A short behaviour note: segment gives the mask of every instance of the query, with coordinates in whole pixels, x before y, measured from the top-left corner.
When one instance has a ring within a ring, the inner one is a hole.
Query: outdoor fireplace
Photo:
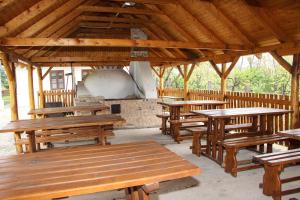
[[[97,70],[93,73],[89,74],[84,81],[78,83],[77,88],[77,97],[75,100],[75,105],[88,105],[101,102],[109,106],[111,110],[102,112],[104,113],[109,114],[120,114],[128,122],[123,126],[126,128],[134,128],[157,127],[160,125],[160,121],[155,115],[161,112],[161,108],[157,103],[157,95],[155,83],[155,79],[152,74],[150,67],[146,65],[142,66],[135,64],[135,67],[140,67],[137,69],[132,69],[128,71],[119,68],[113,67]],[[149,70],[146,68],[149,67]]]

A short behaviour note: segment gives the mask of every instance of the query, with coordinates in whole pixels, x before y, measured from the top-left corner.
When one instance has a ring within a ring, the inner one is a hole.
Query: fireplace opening
[[[120,114],[121,112],[121,105],[119,104],[112,104],[111,107],[111,114]]]

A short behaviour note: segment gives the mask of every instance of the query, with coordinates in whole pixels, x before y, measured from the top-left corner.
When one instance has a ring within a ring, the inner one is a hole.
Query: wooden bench
[[[36,143],[39,150],[41,148],[41,144],[47,144],[48,147],[53,147],[52,143],[57,142],[73,142],[78,141],[95,140],[98,144],[101,140],[101,136],[99,133],[99,128],[95,127],[84,127],[80,128],[76,128],[59,130],[52,130],[36,131],[35,136],[36,134]],[[114,135],[113,131],[109,128],[103,132],[104,134],[105,144],[110,144],[107,140],[108,136],[109,137],[115,136]],[[16,144],[21,145],[25,145],[26,147],[29,143],[29,138],[22,138],[18,140],[17,139]]]
[[[281,200],[282,196],[296,193],[300,193],[300,187],[283,191],[282,190],[282,184],[300,180],[300,176],[291,177],[283,179],[280,178],[280,175],[283,170],[285,166],[293,164],[300,162],[300,149],[291,150],[280,152],[267,154],[254,156],[253,161],[262,164],[264,167],[265,173],[263,177],[263,183],[262,185],[263,189],[263,193],[268,196],[272,196],[273,200]]]
[[[168,119],[169,121],[170,116],[169,112],[164,113],[155,115],[159,118],[161,118],[162,121],[160,129],[162,133],[163,134],[165,135],[169,133],[170,131],[169,127],[167,125]],[[180,116],[184,118],[188,117],[195,116],[195,114],[191,113],[181,113]]]
[[[243,148],[256,146],[257,145],[262,145],[267,144],[267,153],[271,153],[272,151],[272,144],[278,142],[288,140],[288,138],[286,137],[282,137],[275,134],[270,134],[272,135],[267,135],[248,137],[237,138],[224,140],[220,145],[224,147],[226,152],[225,161],[225,172],[230,173],[231,173],[231,175],[235,177],[237,176],[237,172],[252,169],[258,168],[260,166],[258,165],[250,165],[238,168],[238,162],[236,158],[236,156],[239,150]],[[224,155],[220,151],[223,151],[223,148],[219,147],[219,155]],[[251,164],[247,161],[243,161],[239,163],[242,164]]]
[[[174,120],[170,120],[170,124],[174,127],[173,133],[172,137],[173,135],[174,140],[178,143],[183,140],[186,139],[190,139],[192,138],[192,134],[185,129],[195,127],[205,126],[208,120],[207,118],[185,118],[187,119]],[[183,132],[180,131],[183,130]]]
[[[201,127],[187,128],[186,130],[190,132],[193,136],[192,149],[192,153],[198,156],[200,156],[201,152],[203,148],[206,148],[206,146],[201,145],[201,140],[203,137],[203,136],[207,134],[207,128],[208,127],[205,126]],[[250,123],[247,123],[243,124],[233,124],[227,125],[225,126],[225,130],[226,132],[239,130],[243,130],[247,129],[252,128],[252,124]]]

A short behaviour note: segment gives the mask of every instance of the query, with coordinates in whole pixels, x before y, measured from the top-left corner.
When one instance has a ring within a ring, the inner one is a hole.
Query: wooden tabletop
[[[158,102],[159,104],[171,107],[177,107],[186,106],[190,106],[195,105],[195,106],[212,105],[223,105],[228,103],[224,101],[212,100],[189,100],[187,101],[181,101],[165,102]]]
[[[39,152],[34,154],[30,154],[2,157],[0,159],[0,200],[27,200],[38,199],[40,200],[92,193],[138,186],[186,177],[196,175],[200,173],[200,169],[169,150],[156,143],[157,142],[142,142],[105,146],[92,145],[88,146],[81,146],[52,150],[45,152]]]
[[[279,109],[270,108],[256,107],[253,107],[249,108],[235,108],[225,109],[205,110],[195,110],[190,112],[208,117],[217,118],[224,118],[242,116],[250,116],[265,115],[269,115],[284,114],[293,112],[291,110]]]
[[[281,131],[277,133],[278,135],[286,137],[297,140],[300,140],[300,129],[293,129],[289,130]]]
[[[0,133],[7,132],[15,132],[32,131],[44,129],[54,129],[73,128],[86,126],[107,125],[125,122],[125,120],[119,116],[117,115],[112,115],[108,114],[110,115],[100,115],[78,116],[64,117],[48,118],[32,119],[12,121],[5,125],[1,127],[1,124],[0,127]]]
[[[44,115],[51,114],[66,113],[79,111],[84,112],[93,112],[105,110],[107,110],[110,108],[106,105],[102,104],[96,104],[98,105],[92,104],[94,105],[80,106],[62,107],[44,108],[31,110],[28,114],[33,115]]]
[[[169,99],[182,100],[185,98],[183,97],[169,96],[160,96],[160,98],[165,99],[163,98]]]

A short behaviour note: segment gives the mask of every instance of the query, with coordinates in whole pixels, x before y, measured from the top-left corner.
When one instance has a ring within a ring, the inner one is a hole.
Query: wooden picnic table
[[[63,114],[67,113],[84,112],[91,112],[91,115],[97,115],[95,114],[99,111],[108,110],[109,108],[109,106],[102,104],[95,104],[91,105],[79,106],[61,107],[43,108],[30,110],[28,114],[31,115],[43,116],[51,114],[59,114],[63,113]]]
[[[289,141],[290,145],[290,148],[293,149],[300,148],[300,129],[290,129],[292,130],[287,130],[278,132],[277,134],[281,136],[290,138],[293,139]]]
[[[80,195],[112,190],[125,189],[125,195],[127,200],[150,200],[149,193],[159,188],[159,182],[167,181],[192,176],[200,174],[201,169],[185,160],[171,151],[155,142],[149,141],[105,146],[95,145],[81,146],[50,150],[46,152],[38,152],[34,154],[30,154],[0,157],[0,200],[31,200],[35,199],[44,200]]]
[[[29,139],[29,148],[30,152],[36,152],[35,137],[35,131],[41,130],[62,129],[74,128],[81,127],[85,127],[98,126],[102,144],[105,145],[104,139],[103,128],[104,126],[113,125],[113,124],[125,122],[124,119],[117,115],[92,115],[88,116],[77,116],[65,117],[47,118],[31,119],[12,121],[5,125],[0,128],[0,133],[15,132],[24,132],[28,135]]]
[[[218,107],[224,106],[227,102],[223,101],[213,100],[190,100],[186,101],[182,101],[164,102],[158,102],[160,105],[169,107],[170,116],[170,120],[179,120],[180,118],[180,109],[185,106],[190,106],[188,107],[195,106],[205,106],[211,108],[209,109],[214,109]],[[173,132],[174,128],[172,124],[170,126],[171,135]]]
[[[251,133],[258,135],[273,134],[273,129],[274,117],[293,112],[292,111],[283,109],[279,109],[258,107],[252,107],[250,108],[233,108],[227,109],[205,110],[195,110],[190,112],[199,115],[204,116],[208,118],[208,133],[206,151],[201,153],[205,155],[221,164],[223,163],[223,147],[220,143],[226,139],[225,130],[225,126],[229,124],[232,118],[241,117],[250,117],[252,120],[252,124]],[[245,134],[239,133],[234,135],[230,135],[231,138],[235,137],[239,137],[246,136],[248,133]],[[263,146],[260,146],[260,151],[262,151]]]

